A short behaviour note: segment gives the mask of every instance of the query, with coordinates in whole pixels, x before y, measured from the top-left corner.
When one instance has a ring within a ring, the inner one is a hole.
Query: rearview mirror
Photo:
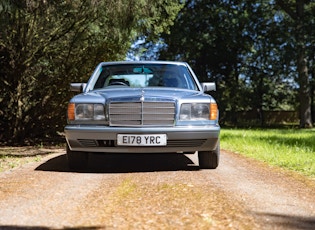
[[[83,92],[86,86],[86,83],[71,83],[70,86],[70,90],[73,92]]]
[[[149,68],[139,67],[137,67],[133,69],[133,72],[137,74],[152,74],[153,73],[151,69]]]
[[[201,83],[203,91],[206,92],[212,91],[216,91],[216,84],[213,82],[205,82]]]

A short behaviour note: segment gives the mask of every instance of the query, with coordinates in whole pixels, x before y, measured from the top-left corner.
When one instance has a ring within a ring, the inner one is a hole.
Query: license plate
[[[123,134],[118,134],[117,137],[117,145],[124,146],[165,146],[167,143],[167,139],[166,134],[153,134],[143,135]]]

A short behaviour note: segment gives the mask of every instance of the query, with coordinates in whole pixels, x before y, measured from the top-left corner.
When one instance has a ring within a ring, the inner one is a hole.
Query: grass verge
[[[29,146],[27,147],[0,147],[0,173],[7,170],[15,168],[27,163],[40,161],[42,158],[51,153],[53,153],[57,151],[60,151],[61,146],[51,147],[42,147]]]
[[[296,171],[311,177],[315,177],[315,143],[314,139],[315,129],[222,129],[220,137],[221,141],[221,148],[245,155],[265,162],[271,165],[278,166],[291,170]]]

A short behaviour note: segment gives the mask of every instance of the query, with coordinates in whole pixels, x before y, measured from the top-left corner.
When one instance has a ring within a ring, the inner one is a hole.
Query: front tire
[[[200,168],[203,169],[215,169],[217,168],[219,164],[220,152],[220,142],[218,142],[216,149],[212,151],[198,151],[199,165]]]
[[[70,150],[69,146],[67,144],[67,155],[68,165],[71,170],[82,170],[87,168],[88,162],[88,153],[79,151],[74,151]]]

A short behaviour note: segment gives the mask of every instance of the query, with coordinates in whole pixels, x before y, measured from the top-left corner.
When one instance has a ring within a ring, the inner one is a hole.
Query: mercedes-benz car
[[[184,62],[158,61],[122,61],[120,62],[102,62],[96,68],[87,83],[71,83],[71,90],[79,93],[69,101],[67,113],[67,124],[65,128],[65,133],[67,144],[67,156],[69,167],[73,169],[83,169],[87,167],[89,153],[131,153],[166,153],[198,154],[199,167],[203,169],[216,169],[219,163],[220,149],[219,133],[220,129],[218,121],[219,112],[217,104],[214,98],[205,92],[216,90],[213,82],[200,83],[190,66]]]

